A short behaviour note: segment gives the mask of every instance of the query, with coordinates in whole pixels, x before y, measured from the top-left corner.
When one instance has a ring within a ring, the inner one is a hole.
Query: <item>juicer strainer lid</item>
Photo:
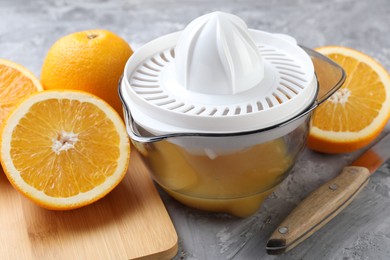
[[[122,93],[135,121],[140,125],[153,132],[163,133],[178,132],[209,132],[224,133],[256,130],[266,128],[283,122],[304,111],[314,100],[318,88],[311,59],[296,43],[294,39],[288,36],[247,29],[246,24],[239,18],[230,14],[216,12],[197,18],[182,31],[166,35],[148,43],[135,52],[126,64]]]

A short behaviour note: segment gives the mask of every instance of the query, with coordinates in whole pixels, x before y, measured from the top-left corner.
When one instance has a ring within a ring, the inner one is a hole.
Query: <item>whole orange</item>
[[[103,99],[107,102],[120,114],[122,114],[122,107],[117,90],[118,82],[123,72],[126,63],[133,51],[127,42],[116,34],[106,30],[88,30],[70,34],[61,38],[50,48],[44,61],[41,73],[41,83],[45,89],[74,89],[89,92]]]

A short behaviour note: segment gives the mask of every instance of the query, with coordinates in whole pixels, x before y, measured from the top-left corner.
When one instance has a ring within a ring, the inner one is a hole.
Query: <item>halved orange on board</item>
[[[2,125],[9,114],[21,100],[35,92],[43,90],[42,86],[38,79],[28,70],[22,66],[18,64],[4,59],[0,59],[0,125]]]
[[[10,115],[6,122],[2,133],[1,144],[1,163],[8,179],[13,186],[28,198],[43,207],[51,209],[63,210],[76,208],[87,205],[103,197],[111,191],[124,177],[129,164],[130,148],[129,140],[122,120],[113,108],[101,99],[89,93],[67,90],[60,90],[56,91],[43,91],[32,95],[23,101]]]
[[[315,110],[312,117],[310,132],[308,140],[308,147],[314,150],[326,153],[340,153],[351,152],[364,147],[376,138],[384,128],[389,118],[390,112],[390,75],[376,60],[363,53],[349,48],[337,46],[329,46],[316,49],[321,53],[327,56],[337,63],[345,70],[347,77],[345,82],[339,90]]]

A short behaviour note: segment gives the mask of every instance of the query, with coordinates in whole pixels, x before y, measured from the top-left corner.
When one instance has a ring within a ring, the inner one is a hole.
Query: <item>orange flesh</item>
[[[325,131],[344,132],[357,132],[368,126],[378,115],[386,98],[386,90],[377,73],[372,71],[367,78],[367,71],[372,70],[367,64],[360,62],[353,58],[342,55],[332,54],[329,57],[344,68],[347,78],[345,83],[339,91],[345,89],[351,93],[346,103],[335,103],[327,101],[317,108],[312,119],[313,125]],[[328,118],[331,120],[323,120],[323,118]]]
[[[0,64],[0,99],[1,103],[0,108],[0,122],[4,122],[9,113],[26,95],[26,93],[32,93],[37,91],[37,87],[34,85],[33,81],[24,75],[19,71],[11,67]]]
[[[120,154],[119,145],[120,139],[113,122],[106,118],[105,114],[93,104],[89,103],[66,99],[49,99],[33,105],[20,121],[13,131],[10,152],[14,165],[25,182],[48,195],[54,197],[70,197],[88,191],[102,183],[107,177],[112,175],[117,167],[117,161]],[[57,142],[65,148],[68,144],[69,149],[57,150],[52,146]],[[68,138],[72,133],[74,138]],[[112,140],[107,144],[105,140]]]

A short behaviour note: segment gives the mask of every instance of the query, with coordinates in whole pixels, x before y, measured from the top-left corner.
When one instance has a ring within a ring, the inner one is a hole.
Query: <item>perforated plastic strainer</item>
[[[270,127],[298,114],[312,103],[316,95],[317,83],[311,58],[296,43],[294,39],[288,36],[248,29],[245,23],[239,18],[230,14],[215,12],[200,17],[189,24],[184,31],[163,36],[145,45],[133,55],[126,66],[124,80],[126,86],[123,91],[133,116],[137,123],[150,131],[161,133],[184,132],[201,132],[224,133],[255,130]]]

